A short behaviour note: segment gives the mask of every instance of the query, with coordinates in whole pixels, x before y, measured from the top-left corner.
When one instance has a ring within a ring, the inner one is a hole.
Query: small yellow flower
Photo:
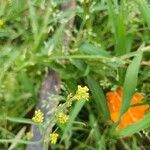
[[[51,133],[50,136],[50,143],[52,144],[56,144],[58,139],[59,135],[58,133]]]
[[[34,121],[32,122],[38,123],[42,123],[44,120],[44,114],[40,111],[42,110],[36,110],[32,119]]]
[[[0,19],[0,28],[4,26],[5,23],[4,20]]]
[[[78,84],[78,88],[74,97],[74,98],[78,100],[83,99],[87,100],[88,102],[89,98],[89,93],[88,92],[89,90],[87,86],[82,87],[79,85]]]
[[[59,123],[64,124],[68,121],[69,117],[64,113],[61,112],[56,116]]]
[[[30,130],[29,132],[27,132],[26,136],[28,140],[31,140],[33,136],[33,134]]]

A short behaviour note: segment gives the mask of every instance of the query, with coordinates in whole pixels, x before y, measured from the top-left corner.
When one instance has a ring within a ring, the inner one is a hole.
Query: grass
[[[146,150],[150,148],[148,143],[150,138],[150,133],[149,129],[150,125],[149,112],[145,114],[144,119],[117,132],[115,128],[119,122],[123,114],[127,111],[130,106],[130,101],[136,90],[145,94],[144,104],[150,104],[150,86],[149,82],[150,78],[149,64],[150,52],[150,19],[149,15],[150,9],[150,4],[148,0],[126,0],[122,1],[114,0],[76,0],[76,4],[75,9],[66,9],[62,10],[62,6],[70,0],[57,1],[59,0],[1,0],[0,3],[0,113],[0,149],[4,150],[9,149],[24,150],[27,144],[35,142],[28,140],[26,135],[29,130],[30,126],[35,124],[31,119],[38,101],[40,88],[49,68],[57,72],[61,80],[61,90],[59,99],[62,106],[57,106],[56,113],[60,108],[69,115],[69,120],[67,124],[63,125],[59,124],[54,115],[48,119],[50,123],[55,124],[54,130],[60,133],[57,145],[52,145],[52,149],[74,149],[78,150],[82,149],[93,150],[117,149]],[[117,123],[113,123],[110,118],[110,113],[107,104],[105,95],[108,91],[116,89],[121,86],[123,87],[123,102],[121,107],[120,118]],[[83,100],[75,102],[73,99],[73,104],[71,108],[66,108],[67,101],[67,97],[70,93],[75,94],[77,89],[77,85],[88,86],[90,97],[88,102]],[[46,123],[40,125],[42,134],[46,129]],[[75,21],[70,29],[67,25],[72,18]],[[44,138],[34,143],[39,143],[43,141]],[[65,41],[68,42],[66,47]],[[69,43],[67,40],[69,35]]]

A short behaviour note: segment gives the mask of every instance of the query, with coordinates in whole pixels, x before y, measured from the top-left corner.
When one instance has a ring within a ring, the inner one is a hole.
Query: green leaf
[[[89,43],[86,42],[80,45],[82,46],[79,47],[79,51],[84,54],[91,55],[100,55],[105,57],[109,57],[110,56],[108,52],[103,50],[104,49],[101,49]]]
[[[106,150],[106,137],[105,132],[101,137],[99,141],[99,150]]]
[[[41,143],[43,139],[41,139],[36,141],[32,141],[20,140],[16,139],[12,138],[14,139],[0,139],[0,143],[14,143],[27,144],[37,144]]]
[[[145,20],[145,21],[147,24],[150,30],[150,14],[149,16],[150,12],[150,8],[148,6],[147,2],[144,0],[137,0],[137,2],[139,6],[139,8]]]
[[[123,14],[123,10],[119,8],[118,2],[116,0],[116,4],[113,4],[111,0],[107,0],[108,9],[108,13],[110,21],[112,28],[112,32],[114,33],[115,41],[115,51],[117,55],[122,55],[127,53],[127,48],[126,39],[127,41],[126,33],[125,18]]]
[[[11,121],[12,122],[21,123],[25,124],[23,123],[27,124],[31,124],[35,125],[37,124],[32,121],[31,120],[31,119],[20,118],[14,117],[9,117],[7,116],[3,117],[5,116],[0,116],[0,120],[6,120],[4,119]]]
[[[92,92],[92,94],[96,104],[97,110],[103,117],[104,120],[107,120],[109,117],[109,112],[106,100],[103,92],[100,86],[100,84],[97,84],[99,83],[95,81],[92,77],[88,76],[87,78],[87,82],[91,92]]]
[[[143,119],[136,123],[132,125],[128,126],[127,127],[122,129],[117,132],[117,133],[119,137],[123,137],[130,136],[136,133],[149,127],[150,127],[150,112],[148,113],[147,113]]]
[[[32,29],[32,30],[34,37],[35,42],[38,36],[38,28],[39,30],[38,20],[35,7],[34,8],[33,4],[31,0],[28,0],[29,10],[30,14],[30,18]]]
[[[121,109],[120,113],[120,117],[127,111],[130,106],[130,100],[132,99],[133,95],[135,92],[136,84],[137,86],[138,74],[139,70],[141,61],[142,59],[142,53],[141,50],[133,60],[130,65],[129,65],[127,69],[124,83],[123,88],[123,96]]]
[[[99,130],[97,121],[94,115],[92,114],[94,113],[90,113],[89,115],[89,119],[92,130],[91,128],[92,131],[91,132],[93,131],[93,135],[92,133],[95,142],[95,146],[96,146],[98,150],[100,146],[99,143],[100,145],[99,140],[101,139],[101,135]]]
[[[81,100],[77,102],[75,106],[71,112],[69,116],[70,116],[69,119],[69,121],[65,129],[64,130],[61,140],[63,140],[67,138],[68,136],[68,132],[70,132],[74,121],[82,108],[84,105],[86,101],[85,100]]]

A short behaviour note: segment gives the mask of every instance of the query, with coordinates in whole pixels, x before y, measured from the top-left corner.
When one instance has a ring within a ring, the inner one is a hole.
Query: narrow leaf
[[[109,117],[109,112],[106,100],[103,92],[100,86],[92,77],[88,76],[87,78],[87,82],[91,92],[92,92],[93,97],[95,101],[98,112],[102,115],[104,120],[107,120]]]
[[[15,137],[16,140],[20,140],[25,132],[26,128],[25,125],[17,134]],[[16,148],[18,144],[17,141],[15,141],[9,146],[8,150],[11,150],[15,149],[15,146]]]
[[[7,117],[1,116],[0,115],[0,120],[4,120],[5,119],[11,121],[12,122],[21,123],[25,124],[23,123],[27,124],[31,124],[36,125],[36,123],[35,123],[29,119],[21,118],[14,117],[10,117],[6,116]]]
[[[108,52],[93,45],[89,43],[86,42],[82,44],[81,45],[79,48],[79,51],[84,54],[93,55],[100,55],[105,57],[109,57],[110,56]]]
[[[148,6],[147,2],[144,0],[137,0],[140,10],[145,20],[145,21],[148,25],[148,26],[150,30],[150,14],[149,16],[150,12],[150,8]]]
[[[90,124],[93,131],[93,135],[92,133],[94,139],[96,148],[99,149],[100,147],[100,146],[99,143],[100,145],[99,140],[101,139],[101,135],[99,130],[97,121],[94,115],[92,114],[94,113],[90,113],[89,118]]]
[[[115,39],[115,51],[117,55],[122,55],[126,53],[127,53],[127,48],[126,39],[127,41],[126,33],[125,18],[123,14],[123,11],[120,11],[123,9],[119,9],[119,6],[117,0],[115,5],[114,3],[116,2],[113,3],[112,0],[107,0],[108,12],[110,22]]]
[[[35,7],[33,5],[31,0],[28,0],[29,10],[30,14],[30,18],[31,22],[32,30],[34,37],[35,42],[38,36],[38,30],[39,26],[38,28],[38,23],[36,11]]]
[[[120,117],[127,111],[130,106],[130,100],[131,100],[134,93],[135,93],[135,89],[137,84],[138,76],[139,69],[142,58],[142,52],[138,52],[140,53],[138,54],[137,55],[133,60],[127,69],[124,83],[123,88],[123,95],[122,104],[121,108]]]
[[[68,133],[71,129],[74,121],[82,108],[84,106],[85,102],[85,100],[81,100],[77,102],[75,106],[71,112],[69,119],[69,121],[63,133],[61,140],[65,140],[63,139],[67,138]]]

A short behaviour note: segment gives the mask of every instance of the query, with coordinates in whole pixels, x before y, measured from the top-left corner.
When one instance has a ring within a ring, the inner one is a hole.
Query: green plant
[[[58,123],[56,129],[60,133],[58,144],[53,145],[53,149],[87,149],[91,150],[100,149],[133,149],[140,149],[140,145],[146,149],[149,149],[149,145],[145,145],[144,141],[149,138],[139,131],[143,130],[149,135],[150,120],[148,111],[144,119],[119,131],[115,129],[122,115],[127,111],[130,106],[130,101],[136,89],[137,90],[143,92],[145,96],[144,104],[149,104],[149,91],[150,87],[149,82],[150,75],[149,71],[150,41],[150,20],[149,16],[150,8],[148,0],[126,0],[122,1],[116,0],[76,0],[77,5],[75,10],[71,9],[60,10],[63,4],[68,2],[68,0],[58,1],[60,0],[1,0],[0,3],[0,109],[1,113],[0,118],[0,149],[25,149],[26,144],[34,143],[26,138],[27,126],[35,124],[31,119],[34,108],[38,99],[38,92],[45,74],[49,67],[56,71],[62,80],[60,101],[66,107],[62,109],[69,114],[68,124],[62,125]],[[117,123],[113,123],[110,119],[110,115],[105,96],[105,93],[111,89],[115,89],[120,86],[123,86],[123,103],[121,108],[120,117]],[[75,96],[78,85],[87,86],[89,90],[90,97],[88,101],[81,100],[74,103],[70,109],[66,108],[67,102],[67,96],[71,93]],[[70,39],[69,48],[64,47],[65,36],[67,29],[67,23],[73,17],[75,17],[74,25]],[[43,131],[45,124],[39,126]],[[56,124],[56,116],[53,116]],[[44,138],[36,142],[42,142]],[[127,135],[130,138],[124,139]],[[59,105],[56,112],[60,107]]]

